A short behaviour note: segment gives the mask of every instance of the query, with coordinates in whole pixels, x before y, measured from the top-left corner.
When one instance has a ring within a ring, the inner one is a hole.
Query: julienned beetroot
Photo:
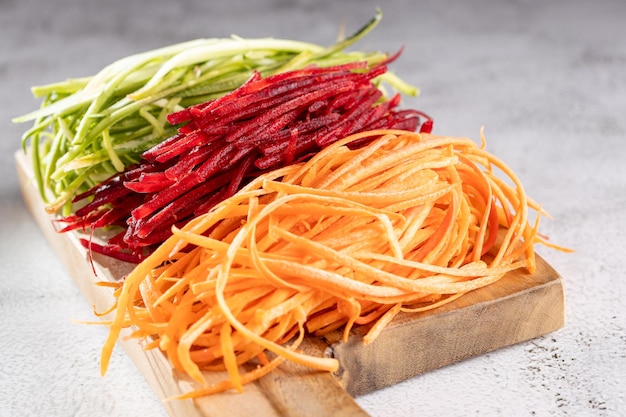
[[[140,163],[112,177],[75,198],[74,202],[89,201],[86,205],[61,221],[67,224],[61,231],[117,226],[124,229],[101,246],[84,239],[83,243],[95,251],[130,262],[138,262],[170,236],[172,225],[182,226],[191,219],[210,210],[214,205],[234,194],[250,179],[266,171],[304,160],[332,142],[358,132],[377,129],[400,129],[414,131],[421,125],[421,131],[431,131],[432,120],[417,110],[395,110],[401,101],[398,93],[387,101],[372,79],[388,70],[384,64],[370,68],[363,62],[324,68],[312,67],[263,78],[256,72],[244,85],[221,98],[193,106],[168,116],[169,123],[180,126],[177,134],[145,152]]]

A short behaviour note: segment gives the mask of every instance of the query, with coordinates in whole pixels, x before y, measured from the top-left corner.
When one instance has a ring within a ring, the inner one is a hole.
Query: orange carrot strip
[[[230,389],[241,391],[246,383],[252,382],[287,360],[315,369],[333,371],[339,366],[336,359],[312,356],[297,350],[307,331],[317,335],[340,330],[345,341],[354,326],[371,325],[363,341],[372,344],[398,313],[412,314],[448,304],[468,292],[496,282],[508,272],[522,268],[532,272],[535,267],[534,244],[541,243],[559,249],[539,234],[539,219],[546,214],[526,194],[521,182],[505,163],[486,151],[486,142],[481,130],[481,147],[469,139],[399,131],[380,130],[360,133],[337,141],[306,161],[255,177],[236,194],[180,228],[172,228],[173,235],[130,273],[120,288],[115,289],[109,335],[103,347],[101,370],[105,373],[113,347],[123,328],[131,328],[131,337],[150,338],[145,347],[162,349],[174,366],[199,384],[199,388],[176,398],[193,398]],[[227,380],[206,386],[205,372],[226,370]],[[256,359],[263,365],[244,373],[242,366]],[[351,142],[371,139],[366,146],[350,147]],[[529,224],[529,210],[537,212],[533,225]]]

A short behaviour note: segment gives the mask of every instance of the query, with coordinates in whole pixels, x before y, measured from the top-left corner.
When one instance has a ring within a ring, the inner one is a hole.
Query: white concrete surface
[[[286,37],[331,44],[342,20],[350,31],[366,21],[380,4],[385,15],[379,27],[357,46],[361,49],[406,50],[392,69],[422,89],[422,96],[404,103],[425,110],[435,118],[435,133],[475,137],[484,125],[489,148],[520,174],[528,193],[552,214],[553,220],[543,222],[543,232],[556,242],[576,249],[572,255],[543,249],[539,251],[565,278],[567,302],[567,326],[552,334],[451,366],[357,399],[372,416],[625,416],[626,350],[625,311],[626,207],[626,2],[619,0],[575,1],[506,0],[450,1],[316,1],[260,0],[196,1],[0,0],[0,293],[0,416],[165,416],[161,406],[128,359],[117,350],[108,376],[101,378],[97,367],[105,329],[76,324],[72,321],[91,318],[91,308],[81,296],[28,215],[20,197],[13,159],[25,127],[11,124],[10,119],[39,105],[29,94],[29,86],[91,74],[118,57],[192,38],[230,35]]]

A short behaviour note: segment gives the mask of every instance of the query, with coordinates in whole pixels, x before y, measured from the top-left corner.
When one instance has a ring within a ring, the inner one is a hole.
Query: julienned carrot
[[[520,268],[534,272],[534,243],[546,243],[538,234],[538,223],[543,211],[525,195],[524,187],[509,167],[483,148],[469,139],[384,130],[365,132],[347,137],[316,154],[307,162],[293,165],[262,175],[232,196],[178,230],[130,273],[117,293],[116,310],[102,354],[102,373],[106,372],[112,350],[123,328],[133,327],[135,337],[152,338],[148,346],[165,351],[174,366],[201,384],[200,389],[184,394],[181,398],[195,397],[234,388],[241,391],[244,384],[268,372],[285,359],[313,368],[330,371],[337,369],[336,359],[315,357],[296,351],[306,332],[318,335],[344,327],[344,339],[354,325],[371,325],[364,342],[372,343],[393,317],[403,310],[408,313],[437,307],[473,290],[497,281],[509,271]],[[229,379],[218,384],[206,385],[202,372],[207,370],[227,370]],[[537,210],[536,224],[528,224],[528,209]],[[351,142],[374,139],[363,147],[348,147]],[[240,374],[243,364],[257,365],[252,372]],[[504,179],[496,177],[496,168],[505,175]]]

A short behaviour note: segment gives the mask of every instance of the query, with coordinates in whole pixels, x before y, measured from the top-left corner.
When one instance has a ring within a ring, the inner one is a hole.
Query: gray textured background
[[[554,216],[542,228],[555,242],[577,249],[575,254],[568,255],[540,248],[540,252],[565,277],[567,297],[567,325],[556,333],[439,370],[357,400],[372,416],[555,415],[626,416],[624,386],[626,382],[625,279],[626,170],[624,166],[626,126],[626,3],[622,0],[575,1],[379,1],[192,1],[0,0],[0,262],[0,416],[157,416],[165,413],[129,360],[117,350],[106,378],[98,376],[98,355],[106,330],[72,323],[73,319],[91,319],[91,311],[53,254],[22,205],[12,156],[20,147],[20,136],[28,126],[11,124],[10,118],[33,110],[39,103],[30,96],[29,86],[92,74],[115,59],[137,52],[193,38],[238,35],[248,37],[283,37],[328,44],[334,41],[341,21],[351,32],[371,17],[379,4],[385,16],[379,27],[356,46],[360,49],[406,50],[391,69],[421,89],[421,97],[404,102],[434,116],[436,133],[477,138],[480,127],[485,126],[488,149],[506,161],[520,176],[529,194]]]

